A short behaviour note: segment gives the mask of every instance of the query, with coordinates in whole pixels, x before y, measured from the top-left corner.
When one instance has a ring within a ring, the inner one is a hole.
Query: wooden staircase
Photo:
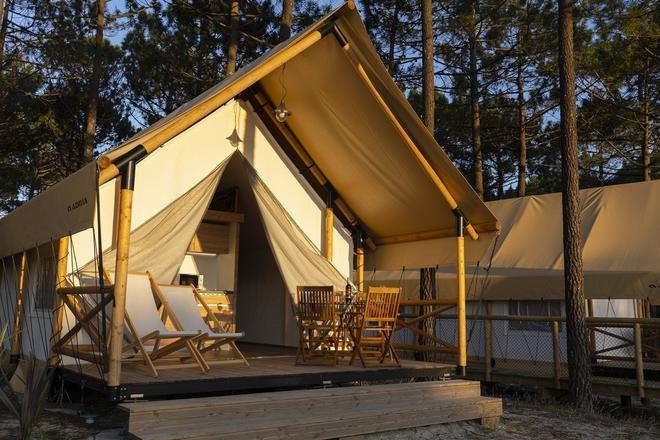
[[[480,420],[491,424],[502,415],[502,399],[481,397],[479,381],[451,380],[413,383],[286,391],[164,401],[128,403],[119,406],[129,413],[129,434],[142,439],[274,439],[326,439],[468,420]]]

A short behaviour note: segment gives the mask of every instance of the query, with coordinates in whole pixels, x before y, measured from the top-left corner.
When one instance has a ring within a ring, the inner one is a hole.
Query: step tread
[[[172,426],[156,427],[146,425],[139,429],[131,429],[131,433],[150,437],[161,435],[168,435],[173,432],[180,436],[188,432],[203,436],[207,433],[228,434],[243,432],[248,426],[250,431],[258,430],[282,428],[293,424],[306,426],[314,424],[366,419],[375,417],[394,416],[400,417],[419,414],[430,410],[444,412],[476,405],[495,405],[501,407],[501,400],[489,397],[466,397],[442,402],[417,402],[413,404],[406,402],[400,402],[396,404],[367,406],[347,411],[342,408],[336,408],[331,411],[312,412],[301,417],[300,413],[293,409],[289,412],[284,412],[272,417],[264,417],[257,415],[235,418],[231,420],[220,418],[203,424],[197,423],[182,423]]]
[[[326,436],[321,438],[331,438],[346,424],[357,424],[361,421],[365,422],[377,417],[380,423],[387,419],[390,424],[386,430],[372,424],[364,427],[364,433],[403,428],[413,426],[423,426],[448,415],[448,421],[470,420],[478,418],[500,416],[502,411],[501,399],[486,397],[468,397],[445,402],[435,402],[430,405],[424,402],[411,405],[406,402],[384,408],[367,408],[345,413],[338,409],[334,412],[298,420],[290,415],[271,420],[253,420],[246,418],[230,422],[220,421],[216,424],[179,425],[174,428],[157,429],[152,428],[143,433],[130,432],[141,435],[144,440],[211,438],[220,435],[224,438],[228,435],[250,438],[289,436],[296,434],[311,438],[312,431],[324,431]],[[471,408],[473,412],[463,412]]]
[[[405,392],[415,389],[462,387],[479,387],[479,381],[459,380],[433,381],[412,383],[360,386],[290,391],[282,392],[282,391],[236,395],[149,402],[124,403],[119,405],[121,409],[129,411],[131,415],[135,414],[172,409],[180,410],[185,409],[193,409],[199,407],[207,408],[211,406],[216,407],[250,403],[264,403],[287,400],[322,398],[337,396],[367,396],[371,394],[387,392],[392,393],[399,391]]]
[[[326,413],[340,407],[345,411],[356,411],[365,408],[378,408],[387,409],[397,404],[414,405],[420,404],[429,405],[435,402],[449,402],[459,399],[471,397],[480,397],[480,387],[468,387],[412,388],[395,392],[387,392],[356,395],[325,396],[320,398],[289,400],[280,400],[264,402],[250,402],[228,406],[220,406],[198,407],[179,410],[169,409],[131,414],[130,419],[130,427],[136,431],[152,426],[166,427],[180,424],[211,423],[215,420],[228,420],[258,417],[271,419],[283,416],[289,418],[292,411],[296,412],[300,418]]]

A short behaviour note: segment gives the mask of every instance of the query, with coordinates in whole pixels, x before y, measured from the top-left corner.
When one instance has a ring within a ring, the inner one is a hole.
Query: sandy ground
[[[393,440],[416,439],[426,440],[479,439],[532,439],[536,440],[561,439],[660,439],[660,421],[657,417],[658,407],[647,416],[636,415],[606,414],[612,411],[602,411],[597,415],[586,416],[571,409],[567,406],[553,403],[541,403],[533,401],[505,398],[505,413],[499,426],[495,428],[487,428],[475,422],[464,422],[354,437],[350,440]],[[46,411],[33,435],[34,439],[72,440],[83,439],[114,440],[127,438],[120,427],[122,418],[117,412],[106,408],[89,408],[87,412],[97,411],[93,424],[89,424],[72,409],[61,412]],[[15,439],[18,423],[5,411],[0,411],[0,439]]]

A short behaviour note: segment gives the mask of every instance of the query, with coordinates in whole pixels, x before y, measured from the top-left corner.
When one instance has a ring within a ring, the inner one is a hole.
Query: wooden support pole
[[[119,211],[119,217],[117,235],[114,289],[114,306],[112,312],[110,335],[109,360],[109,369],[107,379],[108,386],[115,387],[120,386],[121,372],[121,361],[124,336],[126,291],[127,283],[130,236],[131,225],[133,192],[132,185],[128,188],[124,188],[124,182],[122,182],[122,188],[120,192]]]
[[[484,347],[485,355],[484,354],[485,361],[485,379],[488,383],[492,381],[492,366],[493,352],[492,329],[492,322],[489,318],[483,321],[484,327]],[[487,301],[485,304],[486,310],[486,314],[488,317],[491,313],[491,303]]]
[[[355,70],[392,124],[425,173],[430,179],[439,191],[451,210],[454,211],[458,208],[458,204],[442,180],[428,160],[419,149],[417,145],[401,124],[399,120],[390,108],[367,74],[357,56],[353,51],[349,43],[345,40],[343,36],[338,36],[344,52],[351,65]],[[465,229],[473,240],[477,240],[479,235],[471,224],[465,224]]]
[[[552,321],[552,333],[553,355],[553,369],[554,389],[560,389],[561,385],[560,384],[561,364],[559,340],[559,325],[558,321]]]
[[[357,288],[359,292],[364,292],[364,248],[363,248],[360,239],[360,244],[356,251],[356,282]]]
[[[330,206],[326,206],[324,213],[323,243],[323,255],[327,260],[332,262],[333,254],[333,249],[334,213],[331,203]]]
[[[61,295],[55,294],[55,308],[53,313],[51,347],[51,353],[49,357],[49,364],[52,366],[59,362],[60,356],[52,350],[52,346],[56,344],[60,339],[62,328],[64,309],[64,302]],[[66,280],[69,251],[69,236],[64,236],[59,239],[58,246],[56,273],[56,290],[67,286]]]
[[[636,378],[638,391],[638,395],[640,399],[645,399],[645,389],[644,368],[643,361],[642,342],[642,338],[641,327],[639,323],[635,323],[634,326],[635,359],[636,373]]]
[[[467,363],[467,343],[466,336],[467,332],[466,319],[466,303],[465,280],[465,264],[464,247],[463,224],[463,219],[459,216],[457,220],[457,254],[456,258],[457,296],[457,328],[458,350],[458,359],[457,372],[459,376],[465,376]]]
[[[21,342],[22,324],[24,312],[24,293],[27,259],[27,254],[24,250],[21,255],[19,279],[18,278],[17,290],[17,294],[14,315],[14,323],[10,351],[10,363],[18,363],[21,352]]]

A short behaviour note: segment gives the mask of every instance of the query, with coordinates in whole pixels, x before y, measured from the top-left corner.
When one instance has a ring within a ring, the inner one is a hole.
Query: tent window
[[[561,316],[561,301],[538,301],[534,300],[518,301],[509,301],[509,316]],[[509,330],[520,331],[533,331],[552,332],[552,324],[548,322],[521,321],[509,320]],[[560,331],[562,331],[561,324],[560,325]]]

